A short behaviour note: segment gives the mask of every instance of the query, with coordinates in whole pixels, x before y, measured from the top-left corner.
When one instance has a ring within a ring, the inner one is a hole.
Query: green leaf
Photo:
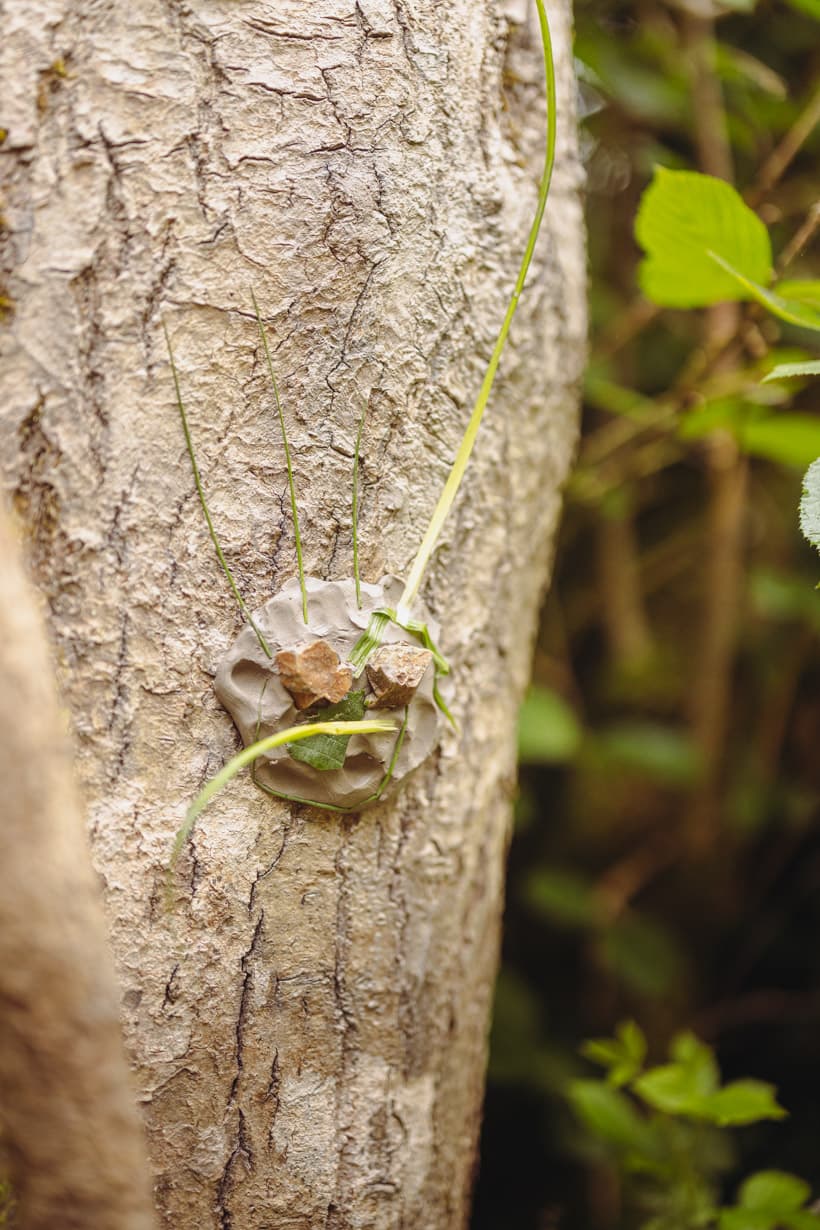
[[[735,434],[739,425],[748,411],[746,404],[738,397],[730,396],[708,400],[685,413],[681,419],[678,428],[679,437],[685,440],[701,438],[717,430],[729,430]]]
[[[769,1214],[763,1211],[756,1211],[739,1208],[721,1209],[718,1225],[720,1230],[775,1230],[776,1223]]]
[[[554,921],[570,927],[594,927],[600,922],[600,903],[588,881],[575,873],[558,869],[545,868],[534,872],[527,881],[525,889],[526,902],[536,911]]]
[[[607,1083],[615,1087],[619,1087],[633,1080],[641,1070],[646,1053],[647,1047],[645,1036],[634,1021],[621,1022],[617,1028],[615,1038],[591,1039],[584,1043],[581,1049],[582,1053],[587,1059],[608,1069]]]
[[[707,1100],[714,1095],[720,1077],[712,1050],[689,1033],[676,1037],[672,1047],[673,1062],[649,1070],[634,1083],[634,1091],[654,1108],[670,1114],[682,1114],[700,1118],[709,1117],[704,1111]]]
[[[820,456],[809,467],[804,476],[803,483],[803,490],[800,506],[800,528],[805,538],[816,548],[820,551]]]
[[[776,1102],[776,1091],[773,1086],[756,1080],[740,1080],[731,1083],[710,1096],[703,1107],[703,1116],[713,1122],[721,1126],[738,1126],[768,1119],[780,1119],[785,1117],[787,1112]]]
[[[812,1193],[809,1185],[801,1179],[786,1172],[772,1170],[759,1172],[746,1180],[739,1190],[739,1206],[722,1210],[719,1219],[719,1230],[778,1230],[782,1227],[787,1227],[791,1230],[815,1230],[820,1224],[818,1218],[802,1208]]]
[[[321,772],[338,769],[344,765],[350,736],[316,735],[285,746],[293,759],[306,764]],[[315,720],[330,721],[353,721],[363,719],[365,711],[364,691],[350,692],[341,702],[326,707],[320,710]]]
[[[657,1153],[657,1146],[652,1128],[639,1114],[627,1096],[601,1081],[575,1080],[569,1085],[569,1100],[576,1114],[591,1132],[608,1143],[633,1154],[651,1158]]]
[[[727,300],[740,300],[750,297],[747,289],[739,284],[734,270],[756,283],[768,283],[771,278],[771,248],[767,228],[730,185],[713,177],[689,171],[672,171],[659,167],[641,202],[635,228],[636,238],[647,254],[638,274],[645,295],[661,306],[686,308],[704,306]],[[715,256],[729,264],[732,274],[721,267]]]
[[[696,778],[699,768],[699,755],[688,733],[659,723],[647,721],[623,721],[599,731],[589,743],[589,750],[603,769],[625,772],[633,771],[648,779],[673,786],[687,784]]]
[[[789,1173],[776,1170],[760,1171],[749,1177],[742,1185],[739,1192],[739,1204],[746,1209],[763,1210],[777,1215],[796,1211],[803,1207],[811,1195],[810,1186],[803,1180]]]
[[[518,743],[519,760],[523,763],[540,764],[565,762],[573,757],[581,743],[581,727],[573,710],[559,694],[549,689],[534,684],[526,695],[519,714]]]
[[[772,369],[763,379],[763,383],[780,380],[810,376],[820,375],[820,360],[799,363],[781,364]]]
[[[680,979],[683,961],[681,953],[671,936],[653,920],[631,913],[621,917],[616,924],[602,931],[600,939],[600,957],[620,981],[642,995],[651,997],[663,995]]]
[[[820,417],[814,417],[808,414],[780,414],[749,421],[738,432],[739,443],[745,452],[804,470],[820,453]]]

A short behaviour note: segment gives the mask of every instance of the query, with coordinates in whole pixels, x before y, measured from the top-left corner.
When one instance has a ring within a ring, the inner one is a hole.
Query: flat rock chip
[[[432,653],[427,648],[403,643],[393,643],[381,646],[371,656],[366,667],[368,679],[375,696],[371,706],[381,708],[397,708],[410,703],[432,659]]]
[[[297,709],[302,710],[322,699],[336,705],[346,696],[352,684],[352,671],[349,666],[341,664],[339,655],[326,641],[318,640],[309,645],[294,649],[282,650],[275,655],[275,660],[283,685],[292,696]]]

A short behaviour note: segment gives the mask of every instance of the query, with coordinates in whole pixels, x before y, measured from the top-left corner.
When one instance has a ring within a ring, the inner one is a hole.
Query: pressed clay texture
[[[300,586],[296,578],[254,613],[254,618],[273,654],[324,639],[346,663],[373,610],[395,606],[403,587],[396,578],[385,578],[378,585],[362,584],[359,609],[353,580],[325,581],[307,577],[308,624],[303,623]],[[321,772],[291,758],[286,748],[277,748],[261,757],[256,768],[257,779],[278,793],[348,809],[371,801],[386,775],[404,718],[404,709],[377,709],[373,716],[395,721],[395,733],[352,736],[343,768]],[[232,715],[246,746],[304,720],[249,625],[240,632],[219,667],[214,684],[218,697]],[[406,776],[426,759],[436,743],[437,711],[433,697],[434,672],[431,661],[410,704],[400,753],[381,797],[387,797]],[[390,623],[384,643],[418,643],[412,635]],[[352,684],[354,689],[367,686],[364,670]],[[439,632],[435,623],[428,625],[434,642]]]

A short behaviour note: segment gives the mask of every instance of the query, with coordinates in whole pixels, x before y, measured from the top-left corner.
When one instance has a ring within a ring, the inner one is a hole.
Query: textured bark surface
[[[18,1206],[14,1224],[21,1230],[150,1230],[153,1224],[147,1162],[119,1027],[119,999],[98,884],[94,874],[75,786],[64,716],[57,703],[41,614],[23,573],[18,549],[0,501],[0,780],[4,784],[0,833],[0,1106],[5,1154]]]
[[[257,607],[295,571],[281,445],[249,303],[252,285],[269,322],[297,471],[308,572],[330,578],[351,573],[350,473],[357,418],[366,401],[360,534],[365,579],[406,571],[448,470],[508,298],[534,204],[543,138],[542,73],[535,17],[526,0],[271,0],[95,0],[15,0],[3,20],[0,170],[3,174],[4,322],[3,475],[28,530],[31,564],[50,606],[64,690],[73,716],[96,865],[102,877],[123,990],[123,1019],[150,1135],[159,1207],[166,1226],[274,1230],[464,1226],[474,1165],[514,773],[514,725],[575,427],[575,391],[583,344],[583,259],[567,9],[550,6],[559,63],[559,156],[548,219],[487,420],[425,592],[455,674],[458,734],[445,730],[440,749],[391,803],[347,820],[272,803],[242,777],[205,814],[177,871],[178,905],[171,916],[163,908],[163,872],[188,800],[237,747],[236,732],[211,690],[215,667],[239,625],[197,505],[174,403],[160,323],[168,322],[213,512],[246,600]]]

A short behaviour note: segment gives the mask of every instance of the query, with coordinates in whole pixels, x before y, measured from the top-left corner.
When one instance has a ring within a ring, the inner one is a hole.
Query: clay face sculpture
[[[291,580],[253,615],[273,655],[268,659],[250,625],[241,630],[219,667],[215,681],[216,694],[235,721],[245,745],[305,721],[321,720],[328,701],[339,698],[339,690],[363,693],[369,715],[394,720],[396,733],[352,735],[341,768],[318,769],[280,747],[263,755],[255,765],[256,782],[276,794],[344,810],[359,810],[394,792],[399,783],[429,756],[437,740],[438,712],[433,696],[434,673],[432,655],[411,635],[391,622],[384,638],[384,653],[370,659],[367,669],[354,678],[347,664],[352,649],[376,609],[396,606],[402,587],[396,578],[385,577],[378,585],[361,584],[361,608],[357,605],[354,580],[328,581],[307,577],[309,620],[303,622],[299,579]],[[389,770],[402,728],[400,751],[384,789],[378,793]],[[434,623],[427,620],[433,638],[439,633]]]

